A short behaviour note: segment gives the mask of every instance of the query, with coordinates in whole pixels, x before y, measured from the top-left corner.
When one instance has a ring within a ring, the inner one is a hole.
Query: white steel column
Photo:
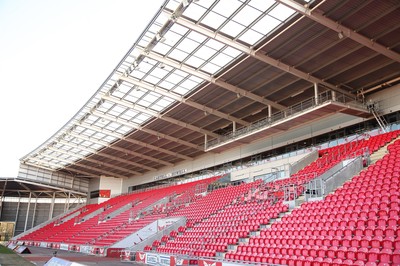
[[[34,208],[32,220],[31,227],[32,229],[34,226],[35,217],[36,213],[37,205],[38,197],[35,198],[35,203]]]
[[[28,204],[26,214],[25,222],[24,227],[24,231],[28,230],[27,229],[27,225],[29,216],[30,206],[32,195],[31,191],[29,194]]]
[[[314,83],[314,90],[315,100],[315,104],[317,105],[319,104],[318,93],[318,83]]]
[[[16,212],[15,221],[14,231],[13,235],[15,235],[15,233],[17,226],[19,212],[20,206],[20,202],[21,198],[19,196],[18,201]]]
[[[49,220],[52,219],[54,210],[55,198],[55,192],[53,192],[53,195],[50,207],[49,214]]]
[[[68,211],[70,203],[70,198],[71,194],[72,193],[68,192],[68,197],[65,202],[64,207],[64,213]]]
[[[270,105],[268,105],[268,121],[270,122],[271,121],[272,113],[272,106]]]

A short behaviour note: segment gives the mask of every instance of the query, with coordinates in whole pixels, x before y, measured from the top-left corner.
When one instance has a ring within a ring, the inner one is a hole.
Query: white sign
[[[60,249],[63,250],[68,250],[69,248],[69,244],[62,244],[64,243],[60,244]]]

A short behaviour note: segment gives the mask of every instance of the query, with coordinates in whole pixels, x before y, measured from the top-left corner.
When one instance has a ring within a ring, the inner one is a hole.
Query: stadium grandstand
[[[166,0],[128,52],[87,102],[62,128],[37,148],[21,158],[18,177],[1,179],[1,237],[10,247],[23,246],[83,253],[99,257],[116,257],[128,264],[134,261],[154,265],[400,265],[400,1],[391,0]]]

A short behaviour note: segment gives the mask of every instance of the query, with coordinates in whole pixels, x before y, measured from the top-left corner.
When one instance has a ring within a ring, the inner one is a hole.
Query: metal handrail
[[[321,93],[316,97],[314,96],[303,101],[278,112],[274,113],[271,117],[267,117],[254,122],[248,126],[239,129],[233,132],[218,137],[218,138],[211,140],[207,142],[207,148],[212,147],[224,142],[240,137],[244,135],[255,131],[266,126],[276,123],[282,120],[294,115],[305,111],[329,101],[332,101],[349,104],[359,107],[357,108],[364,107],[360,104],[355,104],[355,99],[349,97],[343,94],[338,93],[334,96],[330,91],[326,91]]]

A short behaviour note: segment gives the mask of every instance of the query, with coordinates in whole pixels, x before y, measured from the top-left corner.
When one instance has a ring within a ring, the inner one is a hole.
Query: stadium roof
[[[237,131],[247,131],[264,120],[277,114],[286,115],[297,108],[316,102],[315,91],[321,93],[317,98],[331,100],[336,97],[342,99],[341,103],[358,100],[369,94],[396,84],[400,79],[400,5],[398,1],[345,0],[340,1],[266,0],[185,0],[181,1],[167,0],[136,42],[85,106],[55,134],[39,147],[21,159],[23,163],[54,170],[71,172],[84,176],[100,176],[131,177],[193,159],[207,152],[221,151],[232,146],[216,150],[208,148],[216,142],[220,143]],[[350,110],[339,104],[322,109],[306,118],[311,121],[337,112],[365,116],[360,106]],[[263,136],[273,135],[291,127],[271,127]],[[304,119],[293,124],[304,123]]]

